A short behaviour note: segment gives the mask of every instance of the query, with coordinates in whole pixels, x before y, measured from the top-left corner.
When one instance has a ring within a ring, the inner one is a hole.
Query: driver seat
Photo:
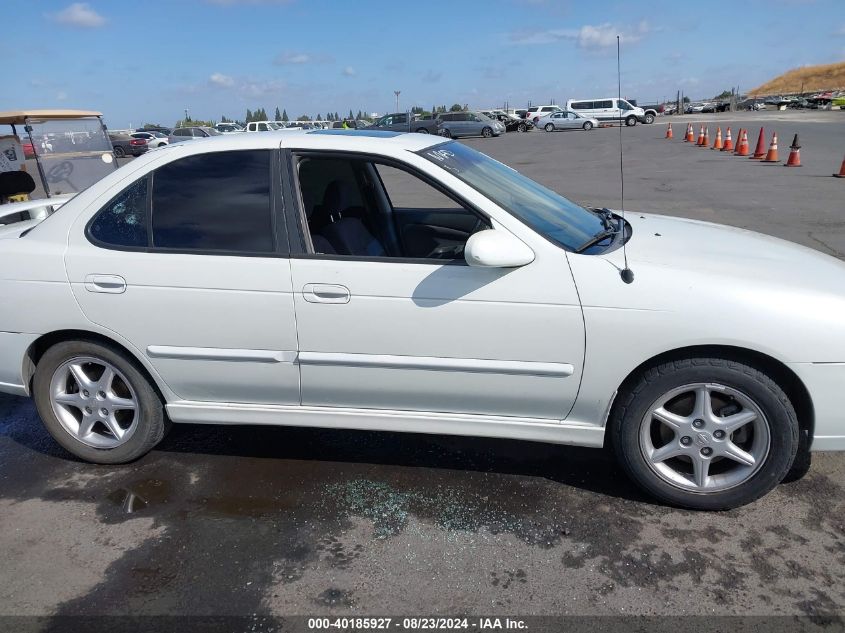
[[[23,197],[25,200],[36,188],[35,182],[30,174],[22,170],[14,171],[0,172],[0,203],[9,201],[12,197]]]

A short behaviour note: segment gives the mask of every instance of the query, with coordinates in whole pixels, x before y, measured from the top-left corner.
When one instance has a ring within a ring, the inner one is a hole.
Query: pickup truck
[[[640,122],[646,124],[650,124],[654,122],[658,114],[660,106],[656,105],[648,105],[638,106],[636,99],[626,99],[632,105],[643,109],[644,113],[640,119]]]
[[[385,115],[380,118],[366,129],[371,130],[391,131],[404,132],[413,132],[425,134],[438,134],[437,119],[415,119],[413,115],[408,113],[394,113]]]

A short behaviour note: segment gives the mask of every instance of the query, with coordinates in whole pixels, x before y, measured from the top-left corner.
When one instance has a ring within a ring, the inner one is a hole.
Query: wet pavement
[[[117,467],[88,465],[68,456],[44,431],[29,400],[0,395],[0,550],[5,554],[0,576],[0,606],[4,615],[187,614],[195,615],[432,613],[607,614],[802,614],[841,624],[845,592],[845,461],[839,455],[817,454],[808,474],[748,507],[724,513],[696,513],[655,505],[631,486],[604,451],[510,441],[420,435],[256,427],[177,426],[158,448],[134,464]]]

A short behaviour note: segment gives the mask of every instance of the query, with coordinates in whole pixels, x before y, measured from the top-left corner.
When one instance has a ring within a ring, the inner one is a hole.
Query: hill
[[[823,90],[834,90],[845,89],[845,61],[831,64],[800,67],[789,71],[779,76],[749,92],[753,95],[780,95],[800,92],[803,86],[804,92],[811,92]]]

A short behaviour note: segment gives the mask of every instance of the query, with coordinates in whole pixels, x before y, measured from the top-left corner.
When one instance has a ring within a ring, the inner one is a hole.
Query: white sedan
[[[162,439],[171,422],[308,426],[498,437],[597,447],[610,443],[626,472],[649,493],[668,503],[703,509],[730,508],[752,501],[775,487],[807,450],[845,450],[842,394],[845,372],[845,264],[819,252],[748,231],[675,218],[583,208],[465,145],[431,135],[326,131],[230,135],[175,145],[141,156],[72,198],[41,222],[5,227],[0,252],[0,391],[31,397],[54,440],[79,457],[97,463],[124,463],[141,457]]]
[[[534,126],[538,129],[543,129],[548,132],[566,129],[581,129],[588,131],[599,125],[599,121],[595,118],[585,117],[575,112],[569,111],[558,111],[547,115],[538,119]]]

